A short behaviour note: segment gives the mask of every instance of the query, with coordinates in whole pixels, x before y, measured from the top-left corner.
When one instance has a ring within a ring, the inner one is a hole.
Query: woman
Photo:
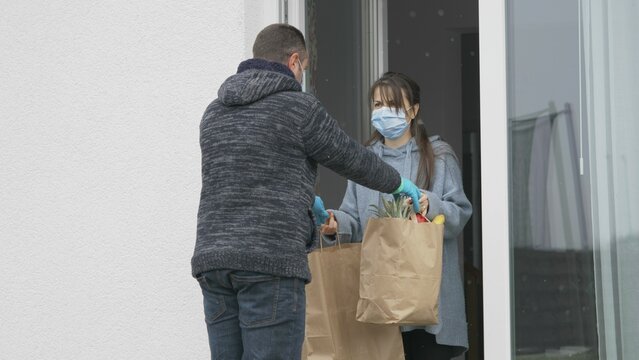
[[[376,130],[367,145],[386,162],[423,189],[423,195],[420,200],[420,210],[431,220],[438,214],[444,214],[446,218],[444,240],[442,281],[440,295],[439,324],[427,326],[401,326],[406,359],[449,359],[466,351],[468,346],[463,287],[460,272],[457,238],[472,213],[471,205],[463,192],[461,174],[457,159],[451,147],[437,136],[429,137],[420,116],[420,90],[417,83],[404,74],[387,72],[373,84],[370,93],[373,110],[371,120]],[[389,196],[361,186],[349,181],[345,196],[339,210],[328,211],[333,215],[320,229],[324,242],[331,244],[335,242],[335,234],[338,233],[342,242],[360,242],[368,220],[371,215],[371,205],[379,205],[381,197]]]

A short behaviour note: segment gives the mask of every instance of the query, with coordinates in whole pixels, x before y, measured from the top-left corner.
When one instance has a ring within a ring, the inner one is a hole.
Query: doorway
[[[305,0],[305,33],[312,63],[307,74],[307,91],[313,92],[346,132],[360,142],[365,142],[371,133],[368,91],[373,81],[386,71],[402,72],[416,80],[420,86],[422,115],[430,135],[439,135],[454,148],[462,168],[465,193],[473,205],[473,215],[459,240],[460,269],[464,279],[467,321],[470,347],[464,359],[483,359],[481,203],[480,159],[478,2],[458,0],[404,1],[400,2],[355,0],[348,2],[336,0]],[[346,180],[327,169],[321,167],[317,192],[324,200],[327,208],[339,208],[346,188]]]

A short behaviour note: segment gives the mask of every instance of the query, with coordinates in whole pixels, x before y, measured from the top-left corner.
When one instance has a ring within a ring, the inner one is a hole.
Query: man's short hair
[[[296,28],[290,25],[277,23],[270,25],[263,29],[257,36],[253,46],[253,54],[254,58],[259,58],[271,61],[285,64],[290,56],[296,52],[300,53],[301,61],[306,57],[306,47],[303,34]]]

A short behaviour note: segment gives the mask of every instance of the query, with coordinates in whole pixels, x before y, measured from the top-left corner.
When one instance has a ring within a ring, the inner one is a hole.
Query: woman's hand
[[[320,233],[323,235],[331,236],[336,234],[338,226],[333,213],[329,211],[329,217],[326,223],[321,225],[320,229]]]
[[[426,214],[428,211],[429,206],[429,202],[427,194],[424,192],[423,191],[419,201],[420,205],[420,210],[422,214]]]
[[[420,212],[422,214],[424,214],[428,212],[429,203],[427,193],[423,191],[422,190],[420,200],[419,198]],[[412,201],[411,197],[406,199],[406,204],[411,205],[412,205]]]

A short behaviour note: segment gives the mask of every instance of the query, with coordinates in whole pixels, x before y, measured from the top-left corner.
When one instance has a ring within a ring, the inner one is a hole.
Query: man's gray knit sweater
[[[241,270],[310,280],[306,253],[315,246],[316,232],[311,207],[313,202],[318,163],[357,183],[384,193],[391,193],[399,187],[401,180],[397,171],[343,132],[314,96],[304,93],[289,68],[262,60],[252,59],[241,64],[239,72],[226,80],[218,91],[218,97],[206,109],[200,126],[200,142],[202,154],[202,188],[198,217],[197,238],[192,264],[192,276],[215,269]]]

